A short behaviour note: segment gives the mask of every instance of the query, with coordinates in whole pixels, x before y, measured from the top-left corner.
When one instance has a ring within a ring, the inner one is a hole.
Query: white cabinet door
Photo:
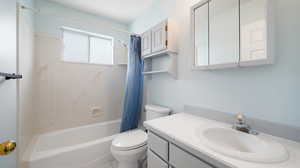
[[[152,152],[149,149],[148,152],[148,168],[168,168],[168,164],[167,164],[163,161],[157,156]]]
[[[142,56],[145,56],[151,54],[151,31],[148,31],[144,33],[141,38],[142,38]]]
[[[0,37],[0,72],[9,73],[15,73],[17,70],[17,59],[16,54],[17,49],[16,46],[17,40],[16,11],[16,0],[0,0]],[[0,115],[1,113],[0,122],[0,153],[6,153],[4,148],[12,142],[1,144],[4,142],[11,141],[9,140],[15,141],[17,128],[16,129],[17,121],[17,85],[16,80],[11,80],[5,81],[4,78],[0,78]],[[8,155],[0,155],[0,168],[16,168],[16,151]]]
[[[241,0],[240,10],[241,9],[240,15],[241,21],[240,25],[241,33],[241,55],[240,62],[246,62],[262,60],[268,60],[267,46],[267,27],[268,21],[267,14],[268,0]]]
[[[266,37],[266,23],[264,20],[260,20],[241,27],[241,53],[242,51],[241,57],[241,61],[247,61],[256,60],[267,59],[267,53],[266,48],[267,50]]]
[[[238,64],[239,60],[239,0],[226,0],[228,1],[220,0],[214,0],[209,2],[209,64],[213,66],[213,65]]]
[[[152,53],[167,49],[168,42],[167,41],[167,22],[162,22],[162,23],[156,26],[152,29]]]
[[[169,161],[171,165],[176,167],[177,168],[213,168],[213,167],[207,164],[184,151],[173,145],[170,145],[170,149],[169,154],[170,156]]]
[[[167,161],[168,159],[168,142],[165,140],[157,136],[151,132],[149,132],[148,135],[148,147],[163,159]]]

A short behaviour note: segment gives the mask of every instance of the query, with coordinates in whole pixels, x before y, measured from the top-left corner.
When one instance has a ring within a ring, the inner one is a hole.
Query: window
[[[63,28],[63,38],[64,46],[63,61],[68,62],[88,63],[95,64],[113,64],[113,38],[111,37],[85,32],[79,30],[68,28]]]

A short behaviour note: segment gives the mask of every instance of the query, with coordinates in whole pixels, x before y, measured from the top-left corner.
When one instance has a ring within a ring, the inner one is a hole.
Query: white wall
[[[299,76],[300,69],[298,65],[300,61],[299,53],[300,25],[300,20],[294,17],[299,15],[300,1],[296,0],[271,0],[275,7],[274,11],[275,25],[271,25],[275,28],[275,41],[274,55],[276,60],[274,65],[244,68],[209,71],[191,71],[190,63],[192,56],[192,46],[190,38],[190,7],[198,0],[165,0],[156,2],[153,7],[140,16],[131,26],[131,30],[139,33],[143,32],[163,19],[170,17],[176,18],[180,26],[178,72],[179,70],[179,79],[175,80],[166,75],[154,75],[152,80],[147,80],[148,87],[147,92],[148,103],[154,103],[172,107],[176,113],[183,110],[184,105],[195,105],[231,113],[244,113],[249,116],[274,122],[294,126],[300,126],[300,116],[298,104],[300,99]]]
[[[41,0],[36,2],[36,7],[44,11],[60,16],[42,15],[36,15],[36,30],[35,45],[36,43],[35,56],[36,60],[35,64],[36,68],[35,71],[36,75],[35,82],[36,84],[34,100],[35,106],[36,121],[35,132],[40,133],[90,124],[104,121],[117,119],[121,118],[122,106],[126,72],[126,66],[112,66],[81,64],[61,62],[63,48],[60,27],[65,26],[87,31],[111,36],[117,39],[127,42],[129,37],[128,34],[117,32],[97,24],[88,24],[90,23],[111,24],[117,27],[127,29],[127,25],[123,25],[105,18],[85,13],[47,1]],[[92,108],[100,108],[101,114],[95,117],[92,116]],[[66,18],[76,18],[76,21],[72,20]]]
[[[19,25],[18,29],[19,33],[18,41],[19,45],[18,66],[18,71],[25,77],[21,80],[18,80],[18,105],[19,103],[18,110],[19,108],[18,115],[18,141],[19,167],[25,167],[24,163],[22,162],[22,158],[26,149],[30,142],[34,134],[33,129],[34,131],[34,122],[33,99],[33,94],[34,82],[33,84],[34,74],[34,20],[33,13],[29,11],[25,10],[20,10],[19,17]],[[29,0],[19,1],[21,3],[28,6],[34,7],[33,1]]]
[[[11,1],[4,0],[0,0],[0,25],[1,29],[0,34],[1,39],[0,40],[0,72],[5,72],[12,73],[17,71],[16,63],[17,59],[16,46],[16,12],[16,0],[9,0]],[[17,131],[16,125],[17,123],[17,89],[16,80],[5,81],[2,77],[0,80],[0,115],[1,113],[0,122],[0,143],[4,142],[8,140],[15,140]],[[7,167],[16,168],[16,152],[6,156],[0,156],[0,163],[1,167]]]

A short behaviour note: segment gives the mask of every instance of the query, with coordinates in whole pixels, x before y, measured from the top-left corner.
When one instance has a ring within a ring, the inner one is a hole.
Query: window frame
[[[65,63],[80,64],[96,65],[113,66],[115,65],[114,50],[115,46],[114,42],[114,38],[111,36],[104,35],[90,32],[85,31],[78,29],[67,27],[63,26],[65,27],[61,27],[61,34],[63,46],[62,55],[61,61]],[[83,62],[69,61],[64,59],[65,57],[65,51],[64,36],[64,32],[68,32],[75,33],[87,36],[88,40],[88,53],[87,51],[88,62]],[[90,62],[91,58],[91,38],[95,38],[99,39],[110,40],[112,44],[112,64],[98,63],[96,63]]]

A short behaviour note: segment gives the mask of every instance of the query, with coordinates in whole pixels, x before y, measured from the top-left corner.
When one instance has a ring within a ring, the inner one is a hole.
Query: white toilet
[[[118,168],[138,168],[138,161],[143,157],[146,155],[147,147],[147,135],[143,130],[137,129],[135,130],[129,131],[121,134],[116,137],[113,141],[111,146],[111,150],[112,154],[117,161],[118,163]],[[168,108],[152,105],[147,105],[145,106],[146,112],[146,120],[150,120],[162,117],[167,116],[170,114],[171,110]]]

